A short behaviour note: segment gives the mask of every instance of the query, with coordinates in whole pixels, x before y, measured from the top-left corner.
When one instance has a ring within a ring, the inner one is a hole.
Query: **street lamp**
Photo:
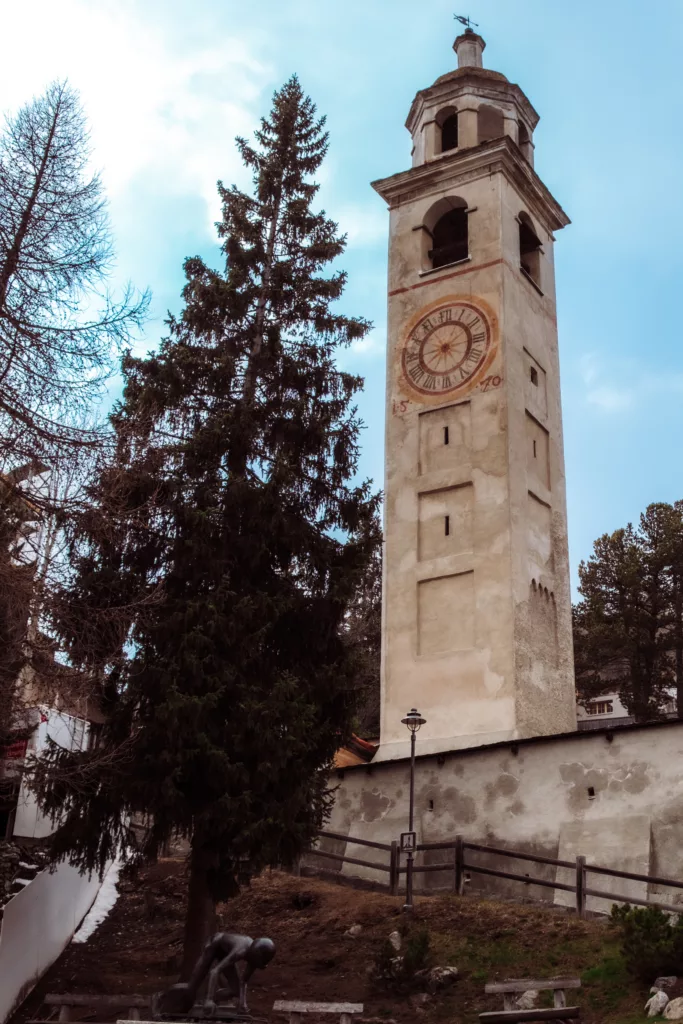
[[[410,788],[409,793],[409,837],[407,847],[406,882],[406,902],[403,909],[406,913],[413,910],[413,851],[415,846],[413,826],[414,812],[414,791],[415,757],[416,733],[426,721],[415,708],[412,708],[405,718],[400,721],[407,726],[411,734]]]

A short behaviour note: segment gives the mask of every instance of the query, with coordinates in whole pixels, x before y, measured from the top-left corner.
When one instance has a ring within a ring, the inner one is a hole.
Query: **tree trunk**
[[[187,981],[207,941],[215,930],[215,904],[208,887],[208,871],[213,866],[215,858],[198,841],[193,839],[190,861],[190,872],[187,907],[184,930],[183,960],[181,970],[181,981]]]

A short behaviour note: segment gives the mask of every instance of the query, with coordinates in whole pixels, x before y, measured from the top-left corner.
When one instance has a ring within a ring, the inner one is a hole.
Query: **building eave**
[[[404,126],[412,133],[421,111],[425,104],[440,100],[454,102],[464,95],[470,95],[475,91],[478,99],[496,101],[504,99],[515,104],[527,123],[532,132],[537,126],[540,116],[519,86],[510,82],[503,76],[485,69],[463,68],[440,77],[432,86],[419,91],[413,101]]]
[[[508,749],[512,755],[520,749],[561,741],[579,741],[601,736],[609,743],[627,733],[648,730],[683,728],[683,719],[642,723],[633,723],[626,725],[608,725],[592,730],[578,730],[570,732],[499,741],[493,743],[415,755],[417,761],[425,761],[455,757],[460,758],[470,757],[477,754],[497,750]],[[339,769],[344,772],[353,770],[364,769],[367,773],[382,769],[386,766],[395,766],[410,763],[410,755],[375,763],[359,764]]]
[[[372,182],[372,186],[391,208],[398,207],[420,195],[442,192],[453,180],[462,183],[464,176],[472,180],[497,173],[504,173],[516,186],[521,194],[543,219],[550,231],[556,231],[570,224],[570,219],[523,155],[514,141],[508,135],[461,151],[457,150],[436,159],[383,179]]]

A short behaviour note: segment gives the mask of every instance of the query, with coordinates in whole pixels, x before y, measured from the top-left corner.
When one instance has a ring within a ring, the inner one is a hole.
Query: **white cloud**
[[[386,348],[386,327],[374,328],[363,338],[355,341],[349,346],[349,352],[353,355],[361,356],[367,358],[373,358],[379,355],[384,355]]]
[[[630,407],[633,401],[633,394],[627,389],[620,390],[614,387],[603,385],[588,390],[586,397],[588,403],[597,407],[606,412],[616,412],[624,410]]]
[[[101,168],[107,193],[118,198],[140,174],[154,175],[163,194],[193,193],[201,195],[208,205],[208,226],[217,218],[219,210],[215,186],[217,177],[244,179],[244,172],[234,146],[235,134],[250,135],[258,115],[263,87],[271,72],[255,58],[244,41],[210,33],[211,25],[179,41],[170,38],[162,11],[139,0],[35,0],[30,4],[7,4],[3,14],[4,39],[30,39],[30,61],[25,48],[6,45],[0,70],[0,106],[12,110],[41,91],[54,78],[66,78],[80,91],[91,126],[95,165]]]
[[[606,413],[620,413],[639,404],[646,404],[662,394],[683,394],[683,376],[679,373],[642,373],[642,368],[635,359],[611,359],[607,368],[597,353],[586,353],[579,359],[579,370],[585,390],[584,395],[586,403],[596,407]]]
[[[341,233],[347,234],[349,246],[360,246],[373,245],[379,242],[385,242],[388,237],[388,216],[386,210],[380,206],[369,203],[365,205],[357,204],[335,205],[333,216],[338,223]]]

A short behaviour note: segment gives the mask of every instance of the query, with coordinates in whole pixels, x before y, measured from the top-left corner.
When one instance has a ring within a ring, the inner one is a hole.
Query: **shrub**
[[[427,929],[423,928],[409,936],[406,945],[405,954],[403,960],[403,972],[407,978],[412,978],[420,971],[426,969],[429,960],[430,946],[430,936]]]
[[[613,906],[611,916],[612,922],[619,929],[622,941],[621,950],[628,971],[649,985],[659,975],[683,973],[683,919],[680,915],[673,924],[667,914],[654,907],[634,908],[628,904],[621,906]]]
[[[405,948],[403,954],[398,954],[388,939],[384,939],[373,958],[373,973],[376,979],[387,986],[391,986],[394,991],[408,991],[420,984],[429,962],[430,946],[430,936],[428,930],[423,928],[412,933],[404,934]]]

